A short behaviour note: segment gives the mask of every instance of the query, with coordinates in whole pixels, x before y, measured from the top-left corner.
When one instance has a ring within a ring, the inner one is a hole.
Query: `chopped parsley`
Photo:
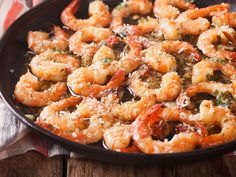
[[[194,3],[195,0],[184,0],[185,2],[190,3]]]
[[[127,7],[129,5],[125,2],[120,3],[118,6],[117,5],[115,9],[120,10],[123,8]]]
[[[54,48],[52,50],[57,53],[63,54],[67,54],[65,51]]]
[[[223,64],[227,62],[223,59],[217,58],[208,58],[207,60],[211,61],[212,62],[222,63]]]
[[[103,61],[101,62],[105,63],[109,63],[113,60],[110,58],[105,58],[101,60]]]
[[[107,42],[106,41],[102,41],[101,44],[103,46],[107,46]]]
[[[219,106],[219,105],[221,106],[230,108],[235,101],[232,95],[229,91],[223,92],[219,92],[221,91],[216,90],[213,95],[217,98],[216,99],[215,104]]]
[[[206,76],[206,77],[208,81],[214,81],[214,76],[209,74],[209,72]]]

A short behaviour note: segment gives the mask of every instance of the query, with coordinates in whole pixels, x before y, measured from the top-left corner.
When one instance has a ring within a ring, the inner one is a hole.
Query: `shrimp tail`
[[[152,124],[154,122],[159,118],[163,110],[162,108],[162,104],[156,104],[151,108],[144,112],[140,114],[138,118],[135,121],[132,126],[131,131],[132,129],[133,139],[136,140],[141,139],[149,134],[150,133],[145,130],[146,125]],[[142,123],[143,125],[143,126],[141,125]],[[142,132],[142,134],[139,133]]]
[[[130,146],[125,148],[121,148],[120,151],[120,152],[127,153],[142,153],[142,152],[136,145],[132,145]]]
[[[107,91],[109,91],[115,89],[116,89],[124,82],[125,78],[125,71],[123,70],[119,70],[111,79],[106,86],[94,85],[90,86],[89,90],[88,88],[88,93],[90,93],[89,95],[92,97],[102,97],[107,95]]]
[[[112,89],[117,88],[124,82],[125,78],[125,70],[120,70],[112,77],[107,86],[109,87],[107,88],[114,88]]]
[[[125,40],[126,43],[130,46],[133,56],[139,56],[141,51],[142,51],[142,46],[141,42],[135,41],[134,42],[132,35],[131,37],[127,37]]]
[[[192,54],[195,60],[197,61],[201,61],[202,59],[200,55],[197,51],[194,51]]]
[[[61,14],[61,20],[63,24],[71,28],[71,29],[76,30],[77,28],[73,23],[74,20],[70,18],[74,18],[72,17],[79,8],[81,3],[80,0],[72,0],[70,4],[65,8]]]
[[[110,36],[105,42],[107,46],[112,47],[119,42],[120,42],[120,38],[119,38],[115,36]]]
[[[64,30],[57,26],[53,24],[53,30],[55,37],[60,38],[66,39],[66,41],[69,37],[69,36]]]
[[[163,105],[164,104],[158,104],[156,105],[155,105],[144,113],[145,114],[141,117],[145,117],[143,118],[149,121],[147,122],[154,121],[158,118],[162,111],[162,109],[161,109]],[[148,119],[146,118],[149,117]]]

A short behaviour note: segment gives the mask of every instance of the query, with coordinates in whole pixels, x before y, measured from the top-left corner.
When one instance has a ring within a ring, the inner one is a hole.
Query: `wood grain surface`
[[[105,163],[83,159],[72,159],[59,156],[51,158],[46,158],[39,154],[35,152],[29,152],[24,155],[14,157],[0,161],[0,177],[78,177],[138,177],[236,177],[236,157],[232,156],[227,156],[220,158],[202,161],[180,163],[176,164],[168,165],[154,165],[146,167],[138,166],[127,166],[117,165]]]
[[[97,162],[89,160],[81,159],[69,159],[67,165],[67,177],[72,177],[76,176],[85,177],[91,176],[96,177],[152,177],[236,177],[236,157],[231,157],[227,156],[229,157],[219,158],[205,161],[201,161],[186,163],[188,162],[169,165],[157,165],[147,167],[133,166],[124,166],[114,165],[106,163]]]
[[[9,158],[10,159],[1,160],[0,163],[0,177],[62,177],[63,171],[63,164],[62,157],[59,156],[51,158],[46,158],[41,155],[41,154],[34,152],[29,152],[24,155],[17,156]]]

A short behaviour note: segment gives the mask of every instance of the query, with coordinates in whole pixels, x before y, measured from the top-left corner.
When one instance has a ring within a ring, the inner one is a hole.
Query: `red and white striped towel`
[[[55,156],[53,155],[69,154],[69,151],[68,151],[46,139],[39,136],[30,130],[20,122],[17,119],[10,111],[0,98],[0,159],[3,159],[12,156],[25,153],[30,150],[35,150],[48,157]],[[44,0],[0,0],[0,37],[15,20],[26,11],[38,4]]]

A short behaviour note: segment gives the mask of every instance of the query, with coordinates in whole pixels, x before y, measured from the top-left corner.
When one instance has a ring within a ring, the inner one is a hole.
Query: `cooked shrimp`
[[[184,12],[179,15],[176,21],[181,23],[182,29],[183,34],[192,35],[198,35],[202,33],[203,31],[207,30],[210,26],[210,22],[205,18],[202,17],[207,17],[212,15],[217,12],[225,12],[229,10],[229,4],[221,3],[223,4],[210,6],[204,8],[188,10]]]
[[[175,57],[169,54],[162,50],[161,50],[160,46],[156,45],[157,46],[153,46],[147,49],[146,52],[145,56],[143,60],[151,66],[157,71],[161,72],[162,73],[166,73],[171,71],[175,71],[177,67]]]
[[[155,95],[150,95],[142,97],[141,98],[139,101],[134,101],[134,100],[122,103],[119,103],[119,99],[116,94],[111,94],[105,99],[103,99],[103,100],[109,109],[110,107],[110,111],[113,117],[114,117],[121,120],[128,121],[133,120],[138,117],[140,113],[141,113],[152,106],[156,103],[156,99]]]
[[[173,20],[165,19],[160,19],[159,24],[157,30],[161,32],[163,35],[164,39],[169,40],[178,40],[182,39],[183,35],[183,33],[181,23],[179,23]]]
[[[235,130],[236,123],[236,119],[235,115],[233,115],[229,109],[219,106],[214,106],[213,102],[205,100],[201,103],[200,108],[200,115],[199,119],[196,120],[201,121],[204,123],[208,126],[217,125],[221,127],[221,131],[218,133],[213,134],[206,136],[203,137],[201,142],[200,145],[201,147],[205,148],[221,144],[232,141],[236,139],[236,128]]]
[[[93,27],[92,26],[88,27],[80,29],[69,38],[69,47],[71,51],[75,54],[83,56],[83,55],[87,56],[91,56],[90,57],[94,55],[98,49],[98,45],[97,43],[103,40],[105,40],[109,38],[112,34],[112,33],[109,29],[97,27]],[[89,44],[86,42],[93,42],[91,41],[95,42]]]
[[[145,57],[144,58],[144,62],[146,62],[150,65],[157,71],[161,72],[162,73],[166,73],[170,71],[175,71],[177,67],[176,61],[175,57],[167,53],[175,53],[179,54],[183,52],[187,52],[190,56],[193,56],[195,60],[199,61],[201,59],[199,54],[198,53],[198,52],[193,46],[186,42],[176,41],[165,41],[163,42],[157,44],[157,45],[149,47],[146,51]]]
[[[96,1],[91,2],[89,5],[89,11],[88,9],[89,15],[90,17],[87,19],[76,19],[76,17],[74,15],[79,8],[81,1],[82,0],[72,0],[70,4],[64,9],[61,15],[61,20],[64,25],[71,29],[75,31],[79,30],[80,28],[94,26],[101,27],[105,27],[109,25],[111,21],[111,15],[110,15],[108,6],[106,6],[103,2],[98,0]]]
[[[195,8],[195,4],[187,2],[184,0],[155,0],[154,7],[154,13],[156,17],[162,18],[175,19],[179,14],[180,13],[178,8],[186,10],[189,9],[193,9]]]
[[[236,96],[235,93],[234,84],[224,84],[219,82],[215,82],[211,81],[212,82],[202,82],[189,86],[186,90],[187,95],[191,97],[197,94],[198,93],[207,93],[213,95],[214,95],[214,93],[218,92],[220,93],[229,92],[233,95],[231,96]]]
[[[20,79],[17,83],[15,87],[14,95],[17,101],[27,106],[36,107],[40,107],[45,106],[54,101],[58,101],[67,91],[67,88],[66,83],[62,82],[58,82],[47,89],[41,91],[40,89],[44,88],[43,87],[42,83],[39,79],[28,72],[20,77]]]
[[[80,128],[83,121],[82,119],[79,119],[79,116],[75,114],[75,112],[70,113],[69,110],[67,113],[66,110],[67,109],[71,107],[74,107],[80,104],[81,101],[83,100],[82,97],[71,97],[58,101],[60,102],[55,102],[45,107],[40,114],[40,115],[37,119],[36,123],[41,123],[43,122],[57,128],[60,128],[61,131],[73,131],[78,128]]]
[[[154,32],[154,31],[158,30],[159,24],[160,23],[159,20],[160,19],[152,18],[148,16],[147,18],[141,18],[138,22],[137,27],[136,25],[137,30],[137,34],[135,35],[142,35],[148,33]]]
[[[199,37],[197,44],[198,48],[207,56],[213,58],[217,58],[229,60],[236,60],[236,52],[232,51],[221,50],[217,50],[215,46],[214,47],[214,43],[218,42],[219,38],[221,40],[228,40],[224,34],[224,31],[230,34],[235,35],[235,33],[234,29],[228,27],[224,27],[222,28],[212,28],[202,33]]]
[[[136,30],[135,25],[127,25],[127,26],[123,24],[123,19],[127,17],[132,14],[139,14],[143,15],[148,14],[152,11],[152,3],[148,0],[129,0],[131,1],[127,1],[123,2],[115,8],[113,9],[112,14],[112,21],[111,26],[113,30],[117,33],[120,33],[126,31],[131,34],[137,34],[138,32],[131,30]],[[132,28],[133,27],[135,28]]]
[[[98,98],[103,96],[103,95],[107,90],[116,89],[123,83],[125,77],[125,73],[124,70],[121,70],[116,73],[106,85],[101,85],[106,82],[108,75],[109,77],[109,72],[106,70],[99,68],[87,67],[83,67],[76,70],[70,75],[68,77],[68,82],[67,84],[74,93],[85,96],[94,97]]]
[[[151,154],[158,153],[166,153],[181,152],[190,151],[196,148],[199,143],[199,134],[195,132],[181,132],[173,137],[170,141],[164,141],[164,142],[152,139],[152,128],[151,128],[156,122],[160,122],[162,120],[167,121],[169,120],[164,120],[162,117],[163,108],[161,108],[161,105],[155,105],[137,118],[132,124],[132,129],[131,129],[133,137],[135,143],[138,147],[141,150],[145,153]],[[174,119],[181,121],[183,120],[179,117],[177,117]]]
[[[194,60],[199,61],[201,60],[201,57],[196,48],[192,47],[194,46],[190,44],[191,43],[180,41],[169,41],[157,42],[148,40],[148,38],[141,36],[132,36],[131,39],[139,43],[141,43],[144,48],[149,48],[153,46],[157,46],[162,50],[169,53],[182,54],[180,53],[184,52],[189,55],[192,56]],[[147,51],[143,51],[144,54]]]
[[[69,74],[76,69],[79,68],[79,61],[73,57],[69,55],[63,54],[49,50],[33,57],[33,58],[30,63],[30,66],[32,73],[38,77],[43,80],[60,81],[66,80],[68,74]]]
[[[54,34],[55,37],[52,39],[50,39],[49,34],[45,32],[39,31],[29,31],[28,34],[27,39],[28,47],[33,51],[38,54],[43,52],[49,49],[64,50],[66,50],[68,47],[68,34],[59,27],[55,26],[54,26],[53,30]]]
[[[216,14],[216,15],[212,17],[212,23],[217,26],[227,26],[227,25],[231,27],[236,27],[236,12],[225,12],[227,13],[222,13]]]
[[[148,33],[154,32],[162,34],[163,38],[169,40],[176,40],[181,39],[183,35],[182,36],[181,24],[176,22],[172,20],[166,19],[157,19],[149,17],[147,17],[147,18],[139,20],[137,25],[127,25],[119,27],[116,27],[115,30],[116,33],[120,33],[122,36],[124,32],[125,33],[132,35],[136,35],[140,36],[145,34]]]
[[[149,95],[156,95],[156,101],[160,102],[164,101],[168,101],[172,100],[176,98],[180,92],[182,88],[180,76],[175,72],[169,72],[162,76],[162,80],[160,86],[161,87],[157,89],[155,88],[150,88],[148,87],[148,83],[144,82],[140,79],[140,77],[142,74],[139,70],[134,72],[133,72],[131,76],[130,77],[130,82],[129,89],[131,89],[134,94],[141,97]]]
[[[117,123],[110,128],[105,130],[104,134],[103,136],[106,147],[109,149],[117,151],[121,151],[122,148],[125,148],[129,146],[132,136],[131,131],[131,127],[132,126],[128,125]]]
[[[127,147],[119,149],[119,152],[128,153],[142,153],[142,152],[136,145],[132,144],[128,147]]]
[[[108,76],[112,76],[121,70],[123,70],[127,74],[131,72],[137,68],[140,64],[141,62],[140,53],[142,48],[141,44],[126,38],[124,41],[129,45],[130,51],[119,60],[115,60],[115,55],[113,51],[110,47],[106,46],[101,46],[94,56],[93,63],[89,68],[79,70],[76,72],[84,72],[86,70],[90,73],[88,74],[78,74],[81,76],[77,77],[75,76],[77,75],[74,75],[76,80],[80,82],[80,78],[88,77],[90,78],[90,82],[95,83],[101,84],[105,82],[107,77]],[[91,78],[94,77],[98,78],[97,81],[92,81]]]
[[[102,62],[104,64],[109,64],[116,59],[115,53],[114,52],[110,47],[104,45],[102,46],[101,46],[95,54],[93,58],[93,64],[96,64],[98,62]]]
[[[200,61],[201,59],[201,58],[196,48],[194,48],[191,44],[187,42],[177,41],[164,41],[160,43],[160,45],[162,49],[163,50],[167,52],[181,54],[183,52],[184,52],[193,57],[196,61]]]
[[[94,103],[88,105],[91,107],[86,106],[82,106],[87,108],[86,113],[80,113],[81,109],[75,111],[71,113],[66,110],[75,106],[80,107],[80,102],[83,100],[79,97],[71,97],[65,99],[58,102],[55,102],[49,105],[44,108],[36,122],[39,125],[45,128],[49,129],[56,134],[79,143],[86,144],[99,141],[102,138],[104,130],[112,125],[112,118],[105,114],[100,113],[105,110],[103,106],[96,100],[87,98],[83,98],[85,99],[90,99],[86,102],[81,104],[87,104],[88,101]],[[81,111],[84,112],[84,110]]]
[[[210,61],[206,60],[203,60],[193,66],[192,77],[192,83],[204,82],[208,81],[208,78],[213,76],[214,75],[214,71],[220,71],[225,75],[231,79],[233,82],[236,78],[236,71],[235,67],[230,64],[226,63],[228,64],[223,63]]]
[[[113,74],[116,73],[119,69],[123,69],[126,73],[127,74],[131,73],[133,71],[139,67],[142,62],[141,55],[142,48],[142,44],[139,42],[131,39],[133,39],[132,37],[128,37],[124,39],[124,42],[128,45],[130,49],[129,51],[126,55],[122,56],[120,60],[115,60],[110,63],[109,71]]]
[[[216,99],[216,104],[219,105],[232,108],[234,110],[236,106],[236,104],[234,100],[236,99],[235,88],[235,83],[229,84],[224,84],[219,82],[215,82],[211,81],[212,82],[201,82],[190,86],[184,91],[186,92],[182,92],[177,99],[177,105],[182,108],[185,107],[189,107],[190,109],[193,105],[190,98],[198,94],[202,93],[206,93],[211,95],[215,97]]]

